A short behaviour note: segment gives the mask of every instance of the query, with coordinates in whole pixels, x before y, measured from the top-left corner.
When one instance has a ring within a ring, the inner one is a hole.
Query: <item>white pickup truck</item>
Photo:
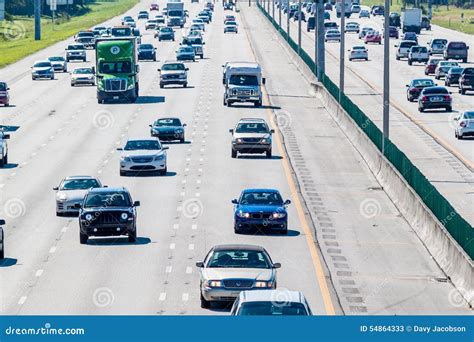
[[[423,46],[417,46],[415,45],[410,48],[408,55],[408,64],[411,65],[415,62],[422,63],[427,63],[429,59],[429,52],[427,47]]]
[[[8,148],[7,141],[10,137],[9,135],[4,133],[3,131],[0,131],[0,167],[2,167],[7,164],[8,164]]]

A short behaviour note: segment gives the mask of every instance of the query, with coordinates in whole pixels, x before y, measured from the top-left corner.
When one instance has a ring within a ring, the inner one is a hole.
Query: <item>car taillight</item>
[[[422,102],[425,102],[429,99],[425,96],[422,97]]]
[[[460,123],[460,127],[466,127],[466,122],[462,121]]]
[[[450,101],[451,100],[451,96],[447,95],[445,95],[444,98],[446,101]]]

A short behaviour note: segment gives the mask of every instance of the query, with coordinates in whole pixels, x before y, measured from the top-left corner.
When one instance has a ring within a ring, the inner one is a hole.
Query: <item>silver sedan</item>
[[[98,188],[102,187],[101,182],[96,178],[89,176],[69,176],[62,180],[59,186],[52,189],[56,191],[56,216],[63,216],[67,214],[78,214],[79,210],[76,206],[76,204],[82,204],[84,197],[91,188]]]
[[[282,266],[278,263],[273,263],[268,253],[263,247],[248,245],[221,245],[213,247],[207,255],[203,262],[195,263],[200,271],[200,281],[201,303],[201,308],[209,308],[212,302],[223,302],[236,300],[242,290],[265,289],[275,289],[277,280],[276,278],[277,274],[276,269]]]

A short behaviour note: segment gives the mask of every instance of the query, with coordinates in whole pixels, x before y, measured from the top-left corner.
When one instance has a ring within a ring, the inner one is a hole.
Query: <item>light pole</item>
[[[311,14],[314,16],[314,61],[315,67],[314,74],[318,76],[318,26],[317,5],[317,0],[315,0],[312,6]]]
[[[301,5],[301,0],[298,0],[298,55],[300,55],[301,49],[301,33],[302,35],[301,28],[301,9],[302,3]]]
[[[390,0],[385,0],[384,17],[384,62],[383,89],[383,130],[382,149],[382,153],[385,154],[385,139],[389,139],[389,116],[390,102],[389,104],[390,81],[389,48],[389,18]]]
[[[279,5],[279,27],[281,30],[282,20],[282,3],[284,3],[280,0]]]
[[[274,21],[275,19],[275,0],[271,0],[272,2],[272,17]]]
[[[325,72],[325,58],[324,25],[324,5],[322,0],[318,0],[317,5],[317,9],[316,13],[317,17],[317,28],[316,26],[317,34],[316,32],[317,38],[317,55],[318,59],[317,66],[318,75],[317,76],[319,81],[322,81],[322,77]]]
[[[340,65],[339,86],[339,102],[340,104],[342,100],[342,96],[344,92],[344,85],[345,51],[345,4],[346,4],[345,0],[341,0],[341,4],[340,2],[341,8],[340,12],[341,14],[341,28],[340,33],[341,31],[340,50]]]
[[[288,0],[287,3],[287,10],[286,14],[287,18],[287,39],[289,42],[290,38],[290,4]]]
[[[41,40],[41,0],[34,0],[34,5],[35,25],[35,40]]]

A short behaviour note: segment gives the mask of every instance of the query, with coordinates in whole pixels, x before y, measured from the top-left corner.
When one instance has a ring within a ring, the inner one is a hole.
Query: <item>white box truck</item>
[[[168,18],[167,25],[171,27],[175,26],[179,26],[182,29],[186,21],[186,17],[184,9],[184,3],[180,1],[174,1],[172,0],[167,2],[167,14]]]
[[[402,31],[405,32],[414,32],[417,34],[419,34],[421,30],[422,14],[422,10],[418,8],[413,8],[409,9],[405,9],[405,11],[402,11],[402,16],[401,14],[402,20]]]
[[[344,10],[345,16],[346,18],[350,18],[350,17],[352,13],[352,4],[350,0],[346,0],[345,3],[345,12]],[[341,11],[342,5],[342,1],[338,0],[336,3],[335,8],[336,6],[336,15],[338,19],[339,17],[340,19],[342,10]]]

